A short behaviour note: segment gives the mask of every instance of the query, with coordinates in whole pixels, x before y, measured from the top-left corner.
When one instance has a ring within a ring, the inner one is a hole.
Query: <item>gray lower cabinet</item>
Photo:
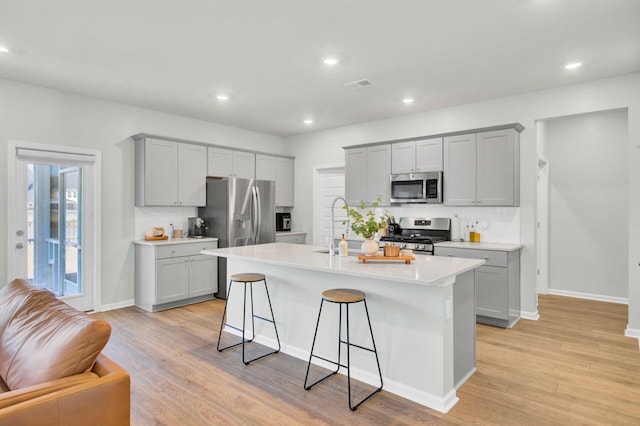
[[[520,319],[520,250],[505,251],[441,247],[436,246],[433,253],[437,256],[447,256],[465,258],[484,259],[486,264],[475,269],[476,313],[476,322],[510,328]]]
[[[306,240],[306,233],[298,233],[294,234],[276,234],[276,242],[280,242],[298,244],[305,244]]]
[[[217,258],[200,254],[201,250],[217,248],[217,241],[199,242],[174,244],[166,243],[159,245],[136,244],[135,253],[135,305],[152,312],[198,302],[211,299],[218,288],[217,267]]]

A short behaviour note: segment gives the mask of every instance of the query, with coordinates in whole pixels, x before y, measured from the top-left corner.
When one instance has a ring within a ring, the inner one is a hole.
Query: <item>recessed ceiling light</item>
[[[9,49],[4,46],[0,46],[0,53],[9,53]]]
[[[313,119],[304,119],[303,122],[305,125],[309,125],[314,123]]]
[[[215,98],[221,101],[225,101],[229,99],[229,96],[225,94],[218,94]]]
[[[410,104],[414,102],[414,99],[409,97],[402,99],[402,102],[406,104]]]
[[[575,63],[570,63],[566,65],[565,64],[565,69],[574,69],[578,68],[582,66],[582,63],[580,62],[573,62]]]
[[[337,58],[333,57],[328,57],[324,59],[323,58],[323,63],[327,66],[334,66],[338,64],[339,62],[339,60]]]

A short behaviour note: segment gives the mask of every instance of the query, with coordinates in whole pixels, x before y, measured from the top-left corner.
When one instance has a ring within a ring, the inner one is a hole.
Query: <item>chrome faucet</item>
[[[336,197],[332,203],[331,210],[330,233],[331,231],[330,238],[330,245],[329,247],[330,255],[336,255],[335,245],[334,226],[334,220],[335,222],[334,214],[335,206],[338,201],[342,200],[347,208],[348,210],[349,206],[347,200],[343,197]],[[348,215],[346,222],[348,228]]]

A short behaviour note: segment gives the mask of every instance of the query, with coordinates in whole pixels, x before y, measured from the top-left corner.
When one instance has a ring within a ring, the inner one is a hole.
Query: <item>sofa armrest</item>
[[[38,390],[38,395],[32,399],[28,399],[0,409],[0,426],[11,425],[62,425],[81,424],[104,425],[128,425],[130,420],[130,378],[127,372],[105,356],[99,355],[91,373],[92,379],[87,377],[80,379],[76,376],[71,381],[79,379],[77,383],[42,394]],[[58,386],[65,386],[59,383]]]

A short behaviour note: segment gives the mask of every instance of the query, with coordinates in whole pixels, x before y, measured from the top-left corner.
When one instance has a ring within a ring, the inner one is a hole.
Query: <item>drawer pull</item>
[[[484,260],[488,260],[488,256],[486,256],[485,255]]]

